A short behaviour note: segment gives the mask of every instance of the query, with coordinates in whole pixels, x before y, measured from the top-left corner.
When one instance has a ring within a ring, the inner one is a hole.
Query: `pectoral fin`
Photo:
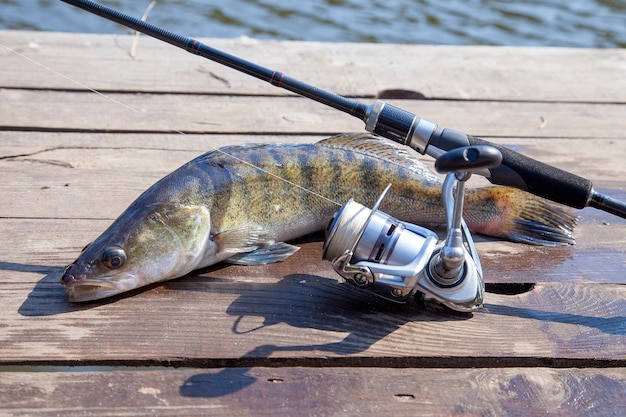
[[[266,246],[265,246],[250,252],[237,254],[225,260],[228,263],[240,265],[259,265],[280,262],[292,255],[300,249],[299,247],[282,242]]]
[[[232,253],[232,255],[224,261],[226,262],[241,265],[258,265],[279,262],[287,258],[300,249],[295,246],[282,242],[275,243],[273,234],[261,226],[247,225],[242,227],[221,232],[215,235],[214,239],[218,245],[220,251],[224,253]]]
[[[246,225],[238,228],[222,231],[216,234],[213,238],[217,244],[220,252],[237,254],[244,252],[250,252],[264,246],[268,246],[275,243],[273,235],[263,227],[252,225]]]

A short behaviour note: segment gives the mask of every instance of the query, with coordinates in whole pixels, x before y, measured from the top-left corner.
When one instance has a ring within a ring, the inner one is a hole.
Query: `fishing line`
[[[212,148],[215,150],[236,160],[252,167],[270,176],[274,177],[306,192],[323,199],[340,207],[344,204],[342,204],[322,195],[304,187],[298,184],[281,177],[266,170],[249,162],[239,158],[222,150],[218,148]]]
[[[153,115],[143,112],[125,104],[114,98],[95,89],[90,87],[83,83],[59,72],[50,67],[31,58],[7,46],[0,42],[0,46],[12,53],[50,72],[81,87],[82,88],[136,113],[152,117]],[[215,150],[236,160],[252,167],[263,173],[273,177],[310,194],[327,201],[338,206],[342,206],[342,204],[312,190],[306,188],[298,184],[281,177],[249,162],[228,153],[218,148],[214,147],[209,150]],[[187,134],[179,130],[170,130],[170,132],[185,135]]]
[[[79,86],[84,89],[94,93],[125,108],[137,113],[142,114],[142,112],[119,101],[107,95],[88,86],[45,65],[7,46],[0,42],[0,46],[20,57],[25,59],[30,62],[53,73],[54,74],[71,82]]]

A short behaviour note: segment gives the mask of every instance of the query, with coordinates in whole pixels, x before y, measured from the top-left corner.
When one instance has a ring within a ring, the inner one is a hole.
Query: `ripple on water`
[[[244,35],[264,39],[282,39],[337,42],[363,42],[441,44],[460,44],[626,48],[626,2],[618,0],[579,0],[571,3],[554,0],[503,1],[493,0],[449,0],[444,2],[437,0],[338,0],[286,2],[275,0],[234,0],[227,2],[218,2],[169,0],[158,1],[148,17],[148,21],[187,36],[232,38]],[[37,30],[97,33],[126,33],[126,29],[61,2],[30,0],[1,0],[0,29]],[[140,18],[149,1],[118,0],[113,7]]]

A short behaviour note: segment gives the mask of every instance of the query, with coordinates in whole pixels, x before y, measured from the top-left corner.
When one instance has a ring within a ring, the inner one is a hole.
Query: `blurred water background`
[[[296,0],[292,1],[266,0],[157,0],[148,17],[148,21],[185,36],[230,38],[244,36],[262,39],[278,39],[337,42],[358,42],[475,45],[550,46],[613,48],[626,48],[626,0],[539,0],[517,1],[495,0]],[[96,33],[128,33],[128,29],[82,11],[57,0],[0,0],[0,29],[34,30]],[[140,18],[149,4],[150,0],[102,0],[101,3]]]

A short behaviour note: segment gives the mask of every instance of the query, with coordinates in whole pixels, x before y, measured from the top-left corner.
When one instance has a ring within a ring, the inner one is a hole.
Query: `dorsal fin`
[[[417,161],[416,156],[411,154],[406,147],[401,146],[379,136],[368,133],[347,133],[333,136],[315,143],[319,145],[347,149],[379,157],[398,164],[410,166]]]

